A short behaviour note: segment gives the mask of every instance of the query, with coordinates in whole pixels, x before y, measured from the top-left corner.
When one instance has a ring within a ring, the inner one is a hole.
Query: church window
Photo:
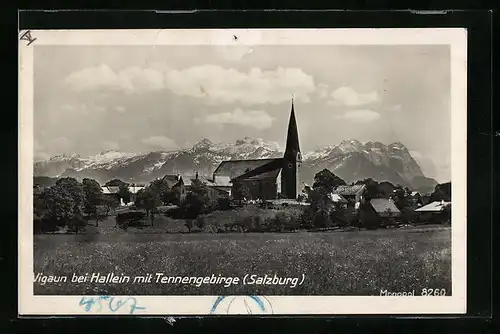
[[[293,167],[292,163],[288,163],[288,168],[292,168]]]

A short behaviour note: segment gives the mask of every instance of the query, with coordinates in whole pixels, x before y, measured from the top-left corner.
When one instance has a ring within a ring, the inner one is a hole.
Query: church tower
[[[281,173],[281,191],[282,197],[289,199],[297,199],[297,196],[301,193],[300,185],[300,181],[299,177],[302,160],[299,144],[299,139],[296,120],[294,110],[294,104],[292,99],[292,104],[287,135],[286,147],[283,159],[283,165]]]

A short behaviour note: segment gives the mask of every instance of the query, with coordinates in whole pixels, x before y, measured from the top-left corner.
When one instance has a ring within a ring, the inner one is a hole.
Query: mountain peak
[[[80,158],[80,155],[78,154],[72,154],[62,153],[64,154],[57,155],[50,158],[50,161],[63,160],[67,160]]]
[[[204,138],[200,140],[193,146],[193,149],[204,149],[209,147],[213,144],[212,143],[209,139],[205,138]]]

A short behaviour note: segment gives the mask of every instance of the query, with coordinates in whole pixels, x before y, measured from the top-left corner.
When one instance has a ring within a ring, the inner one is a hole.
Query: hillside
[[[45,161],[36,162],[34,166],[35,176],[59,177],[71,176],[79,178],[88,177],[93,178],[102,183],[114,178],[118,178],[128,182],[147,182],[167,174],[184,174],[193,175],[197,172],[201,175],[210,176],[221,161],[239,159],[258,159],[280,157],[282,153],[278,145],[259,139],[244,138],[232,144],[214,143],[207,139],[203,139],[188,149],[167,152],[161,151],[139,154],[123,152],[107,151],[91,157],[82,157],[78,155],[65,155],[57,156]],[[401,142],[387,145],[377,142],[362,143],[356,140],[346,140],[337,145],[323,147],[311,152],[305,152],[301,175],[301,180],[311,184],[315,174],[326,167],[349,183],[367,178],[399,184],[424,192],[431,192],[438,182],[424,176],[418,164],[411,156],[406,147]]]

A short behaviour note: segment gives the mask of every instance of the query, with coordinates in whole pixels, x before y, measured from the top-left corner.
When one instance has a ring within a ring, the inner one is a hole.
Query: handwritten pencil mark
[[[32,44],[37,38],[33,38],[31,35],[31,31],[30,30],[26,30],[20,37],[19,36],[20,40],[24,40],[28,42],[26,45],[28,46]]]
[[[110,311],[114,313],[120,309],[124,305],[128,304],[130,308],[129,314],[133,314],[137,310],[142,310],[146,307],[137,306],[137,300],[133,297],[128,297],[124,299],[120,299],[119,297],[99,296],[101,297],[82,297],[79,302],[79,306],[84,306],[84,310],[87,312],[93,311],[97,313],[101,311],[103,307],[107,306]],[[97,310],[94,306],[98,306]]]

